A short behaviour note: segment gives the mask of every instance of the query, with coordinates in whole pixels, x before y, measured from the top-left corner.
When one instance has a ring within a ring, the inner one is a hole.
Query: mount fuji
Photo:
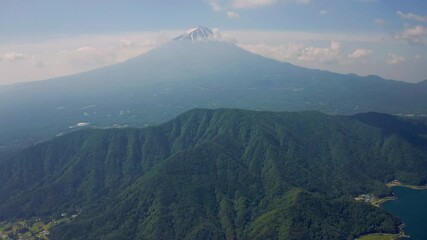
[[[316,110],[334,114],[351,114],[373,111],[395,114],[427,114],[427,91],[426,84],[414,84],[383,79],[376,76],[361,77],[353,74],[339,74],[326,71],[309,69],[270,59],[248,52],[229,42],[218,40],[210,29],[202,27],[192,29],[163,45],[144,54],[124,62],[92,71],[42,81],[10,85],[0,87],[0,150],[26,145],[86,126],[97,127],[145,126],[162,123],[192,108],[235,108],[282,111]]]

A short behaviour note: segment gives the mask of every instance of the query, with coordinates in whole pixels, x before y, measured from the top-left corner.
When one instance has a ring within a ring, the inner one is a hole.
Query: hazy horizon
[[[179,34],[195,26],[205,26],[216,30],[224,41],[230,41],[247,50],[273,59],[305,67],[332,71],[342,73],[353,73],[364,76],[369,75],[377,75],[384,78],[410,82],[419,82],[427,79],[427,29],[427,2],[418,0],[409,1],[393,0],[356,0],[337,3],[333,1],[323,0],[228,0],[215,0],[187,1],[180,3],[165,1],[158,2],[152,1],[130,1],[124,4],[113,1],[102,3],[79,1],[63,1],[59,2],[49,0],[31,3],[22,1],[4,2],[0,3],[0,18],[2,33],[0,37],[0,84],[41,80],[78,73],[121,62],[144,53],[164,43]]]

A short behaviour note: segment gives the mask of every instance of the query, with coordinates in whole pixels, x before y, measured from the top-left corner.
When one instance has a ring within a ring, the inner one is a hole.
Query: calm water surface
[[[407,188],[401,187],[393,187],[393,192],[397,195],[398,199],[394,201],[388,201],[383,204],[384,209],[399,217],[406,225],[404,229],[405,233],[411,237],[410,240],[427,240],[427,190],[415,190]]]

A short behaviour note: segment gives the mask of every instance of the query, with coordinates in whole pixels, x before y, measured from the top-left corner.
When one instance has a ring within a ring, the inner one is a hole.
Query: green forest
[[[115,129],[87,129],[74,132],[33,146],[0,160],[0,221],[78,213],[78,217],[72,221],[55,226],[50,234],[53,239],[351,239],[369,233],[399,233],[400,220],[380,208],[353,200],[355,196],[368,193],[381,197],[391,195],[391,190],[384,184],[395,179],[407,184],[420,185],[427,183],[427,125],[425,119],[406,118],[376,113],[369,113],[350,116],[332,116],[317,112],[264,112],[230,109],[205,110],[197,109],[185,113],[171,121],[156,127]]]

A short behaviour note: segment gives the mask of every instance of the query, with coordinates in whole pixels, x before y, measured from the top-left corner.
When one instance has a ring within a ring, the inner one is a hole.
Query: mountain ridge
[[[423,86],[427,86],[427,79],[418,83],[419,84]]]
[[[51,234],[56,239],[83,239],[94,238],[113,239],[133,239],[138,238],[161,239],[167,236],[178,238],[198,239],[264,239],[269,237],[281,239],[341,239],[372,232],[397,232],[400,221],[382,210],[353,200],[358,194],[371,193],[381,196],[391,194],[385,182],[396,179],[413,184],[424,184],[427,180],[427,142],[413,143],[412,136],[375,125],[382,119],[367,113],[361,122],[361,116],[332,116],[313,111],[303,112],[265,112],[223,109],[213,110],[195,109],[159,126],[142,129],[88,129],[74,132],[31,147],[9,159],[1,161],[0,218],[40,216],[79,210],[79,219],[75,222],[57,227]],[[396,122],[401,121],[411,133],[420,122],[391,116]],[[341,218],[343,210],[351,220]],[[322,212],[329,212],[327,219]],[[321,225],[312,225],[311,220]]]

